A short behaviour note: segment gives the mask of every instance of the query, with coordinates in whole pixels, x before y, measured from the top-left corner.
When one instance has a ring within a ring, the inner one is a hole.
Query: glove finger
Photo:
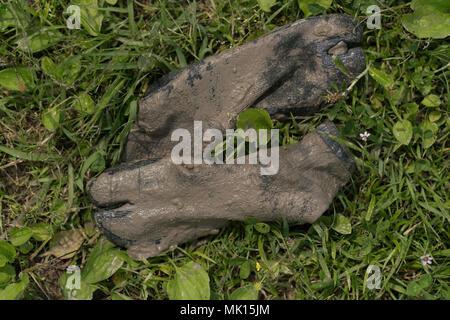
[[[137,197],[134,204],[126,204],[116,209],[99,211],[95,215],[96,222],[110,240],[128,248],[129,255],[136,258],[154,256],[176,245],[209,234],[213,234],[229,220],[243,220],[249,217],[255,217],[261,221],[272,221],[285,217],[289,221],[313,223],[326,211],[339,188],[347,182],[351,174],[353,161],[349,152],[343,145],[331,139],[328,135],[340,137],[338,130],[330,121],[318,127],[318,132],[313,132],[305,136],[301,142],[281,149],[279,154],[280,164],[279,170],[275,175],[262,176],[258,165],[218,165],[212,166],[200,165],[192,169],[191,174],[169,168],[179,180],[166,180],[157,191],[146,193],[136,193]],[[160,162],[171,163],[168,157],[157,162],[148,164],[140,171],[148,172],[150,181],[156,181],[163,171],[153,169],[159,166]],[[127,173],[120,177],[124,170],[115,172],[117,180],[136,179],[136,167],[132,174]],[[167,170],[164,176],[169,175]]]
[[[340,85],[361,73],[365,67],[365,59],[363,49],[358,47],[362,37],[362,29],[356,20],[346,16],[333,16],[326,25],[321,19],[317,28],[312,31],[321,34],[326,34],[331,26],[339,31],[317,41],[311,45],[309,54],[296,57],[298,61],[297,67],[289,76],[282,79],[255,102],[254,107],[267,110],[271,116],[278,118],[291,115],[307,115],[319,110],[325,101],[325,95],[332,90],[334,84]],[[349,74],[344,73],[333,61],[337,56]]]
[[[127,204],[112,210],[104,210],[98,211],[95,215],[95,220],[98,226],[109,240],[128,249],[128,254],[133,258],[138,259],[156,256],[169,249],[174,247],[178,244],[193,240],[206,235],[217,234],[219,228],[225,225],[226,221],[222,219],[217,219],[197,220],[189,216],[184,217],[179,207],[171,203],[162,202],[157,201],[146,202],[133,205]]]
[[[154,177],[164,177],[165,164],[157,159],[148,159],[129,164],[124,164],[114,168],[107,170],[98,177],[90,180],[87,185],[86,190],[88,195],[93,203],[98,207],[108,207],[127,202],[134,202],[139,199],[142,191],[152,187],[152,182],[156,182]],[[160,172],[161,174],[155,176],[153,172]],[[143,170],[144,166],[148,169]]]
[[[343,15],[327,15],[327,16],[307,18],[280,28],[252,41],[168,74],[153,84],[140,104],[138,121],[130,133],[124,157],[127,162],[148,157],[162,157],[168,155],[174,143],[170,141],[170,133],[177,128],[192,129],[194,120],[203,121],[205,128],[227,129],[233,126],[232,120],[247,107],[257,104],[294,76],[295,79],[283,86],[274,97],[259,107],[270,108],[269,104],[279,98],[281,102],[271,111],[287,113],[284,109],[289,106],[289,98],[307,112],[316,111],[320,104],[320,98],[331,86],[331,82],[342,82],[343,78],[329,79],[327,69],[321,56],[327,56],[326,51],[341,41],[353,45],[361,40],[361,30],[351,16]],[[329,64],[335,68],[330,57]]]

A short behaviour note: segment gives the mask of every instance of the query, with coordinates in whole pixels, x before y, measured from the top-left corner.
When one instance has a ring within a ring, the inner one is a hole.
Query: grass
[[[257,291],[260,299],[450,299],[449,218],[448,76],[449,44],[444,40],[418,39],[402,27],[401,16],[411,11],[406,1],[387,0],[382,3],[382,29],[365,29],[363,44],[368,64],[380,72],[384,80],[366,73],[345,97],[332,94],[334,104],[319,114],[297,120],[301,125],[316,126],[328,118],[338,125],[357,162],[357,170],[351,181],[337,196],[327,212],[313,225],[288,225],[280,221],[268,224],[234,223],[214,237],[181,246],[159,257],[136,262],[124,257],[113,273],[95,280],[93,299],[168,299],[167,284],[179,267],[195,260],[207,271],[212,299],[229,299],[236,289],[249,285]],[[25,284],[15,298],[36,299],[63,298],[59,280],[70,263],[85,267],[103,235],[93,226],[92,214],[95,209],[83,190],[89,178],[118,163],[139,99],[152,81],[172,70],[246,42],[275,28],[305,17],[295,1],[281,0],[268,12],[261,11],[256,0],[231,1],[215,0],[191,2],[170,0],[150,1],[120,0],[114,5],[99,0],[103,16],[100,34],[82,22],[81,29],[66,29],[66,2],[58,0],[11,1],[14,25],[0,28],[0,70],[26,66],[30,81],[25,74],[16,89],[0,87],[0,239],[13,245],[17,253],[9,260],[9,280],[2,284],[0,267],[0,288],[13,283]],[[327,13],[350,13],[364,23],[368,1],[339,0],[333,2]],[[379,266],[382,276],[380,289],[370,290],[367,283],[369,265]],[[302,136],[293,121],[276,125],[283,129],[286,143],[298,140]],[[36,41],[23,51],[16,42],[39,31]],[[436,95],[440,101],[433,107],[425,107],[423,99]],[[420,259],[425,253],[434,257],[431,265],[423,266]],[[371,134],[365,143],[360,136],[365,130]],[[350,233],[342,231],[342,224],[352,227]],[[54,32],[47,39],[43,27]],[[58,258],[64,250],[71,255]]]

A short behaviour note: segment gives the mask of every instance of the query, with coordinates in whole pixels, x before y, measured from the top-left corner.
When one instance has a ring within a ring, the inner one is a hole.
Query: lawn
[[[81,25],[76,29],[66,1],[59,0],[1,1],[0,8],[0,299],[165,299],[178,297],[182,292],[193,298],[230,299],[450,299],[449,198],[449,64],[450,48],[444,24],[433,24],[441,13],[448,20],[449,8],[441,8],[419,27],[423,14],[414,5],[425,1],[377,0],[302,1],[282,0],[265,1],[247,0],[152,1],[140,0],[77,0],[70,3],[81,6]],[[283,131],[283,144],[299,141],[306,131],[329,119],[337,125],[358,164],[352,180],[338,193],[328,211],[314,224],[235,222],[215,236],[182,245],[158,257],[134,261],[124,251],[107,242],[93,221],[94,206],[85,193],[86,182],[119,162],[131,125],[136,117],[139,100],[153,81],[173,70],[244,43],[273,29],[310,15],[319,15],[327,13],[347,13],[361,21],[364,33],[362,44],[368,68],[358,80],[329,94],[330,105],[316,115],[275,124]],[[368,28],[366,8],[374,3],[381,8],[380,28]],[[81,269],[80,285],[74,293],[67,285],[69,278],[79,271],[66,272],[71,264]],[[95,3],[87,10],[82,4]],[[431,263],[422,263],[427,254]]]

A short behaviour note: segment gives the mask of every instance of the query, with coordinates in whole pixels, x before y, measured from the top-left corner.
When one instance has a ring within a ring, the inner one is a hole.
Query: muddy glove
[[[275,30],[250,42],[169,73],[150,86],[146,96],[140,103],[137,123],[132,128],[123,157],[124,162],[150,158],[160,158],[169,154],[174,144],[170,139],[170,134],[174,129],[181,128],[192,129],[194,120],[203,121],[204,127],[221,129],[233,128],[235,117],[246,108],[251,107],[266,109],[273,118],[294,115],[303,115],[318,111],[323,104],[325,95],[332,90],[333,82],[340,87],[364,70],[365,64],[363,50],[357,46],[361,40],[362,34],[361,28],[351,16],[343,15],[326,15],[300,20]],[[337,56],[349,72],[348,76],[338,69],[332,60]]]
[[[116,207],[99,211],[94,215],[97,224],[111,241],[127,248],[130,256],[136,259],[155,256],[179,244],[206,235],[215,234],[231,220],[241,221],[252,216],[259,221],[273,221],[285,218],[290,222],[305,222],[312,223],[326,211],[339,188],[349,180],[353,167],[353,161],[346,147],[336,142],[329,136],[339,136],[337,129],[330,121],[318,127],[318,131],[307,134],[300,143],[280,148],[278,173],[271,175],[261,175],[260,165],[256,164],[215,165],[175,165],[170,156],[158,160],[148,159],[110,169],[88,183],[87,190],[92,201],[99,207]]]

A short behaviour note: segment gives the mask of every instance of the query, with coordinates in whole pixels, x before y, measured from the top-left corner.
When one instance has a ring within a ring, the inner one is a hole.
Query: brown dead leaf
[[[54,236],[50,244],[50,250],[44,253],[42,256],[52,255],[58,258],[63,259],[68,259],[73,257],[84,242],[84,239],[80,230],[78,229],[68,230],[59,232]]]

